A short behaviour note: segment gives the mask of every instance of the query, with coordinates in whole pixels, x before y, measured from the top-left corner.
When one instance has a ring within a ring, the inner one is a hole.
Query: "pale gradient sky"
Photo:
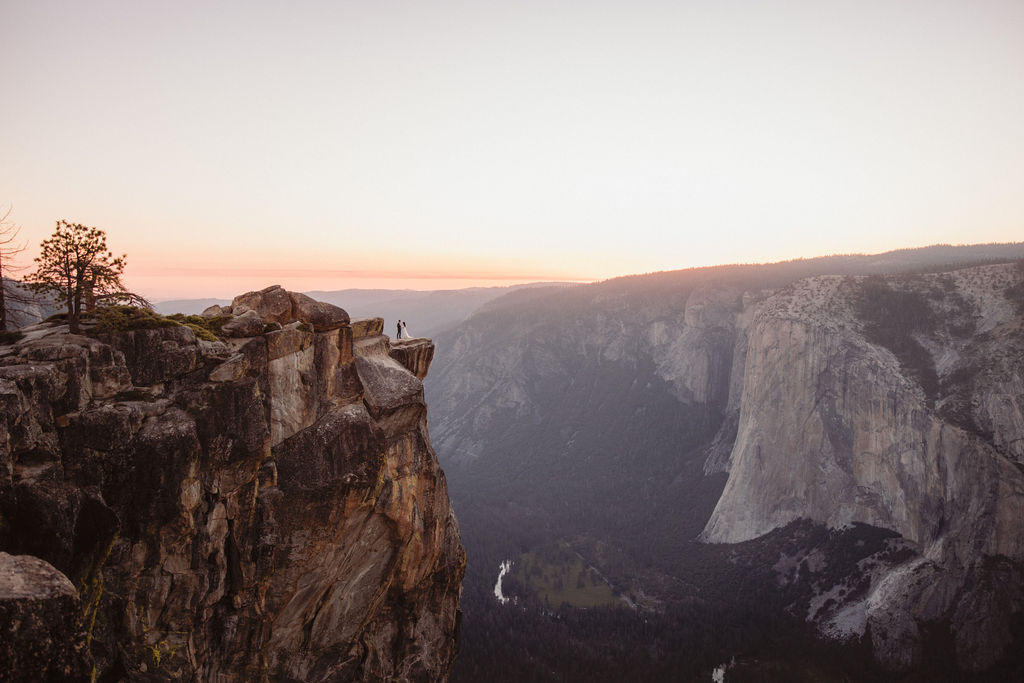
[[[101,227],[115,252],[128,252],[128,284],[153,298],[227,296],[276,282],[295,289],[391,286],[444,289],[487,280],[586,279],[718,263],[769,261],[831,253],[866,253],[927,244],[1024,240],[1024,2],[1017,0],[932,1],[504,2],[193,2],[0,0],[0,200],[34,248],[60,218]]]

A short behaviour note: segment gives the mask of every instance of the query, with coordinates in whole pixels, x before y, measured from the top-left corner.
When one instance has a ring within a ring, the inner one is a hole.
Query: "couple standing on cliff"
[[[406,326],[406,323],[398,319],[397,326],[397,339],[406,339],[411,338]]]

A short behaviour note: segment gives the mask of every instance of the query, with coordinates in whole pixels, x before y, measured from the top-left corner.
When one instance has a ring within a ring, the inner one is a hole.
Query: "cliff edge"
[[[382,334],[382,319],[350,320],[345,310],[275,287],[236,297],[231,306],[204,314],[221,333],[218,341],[186,325],[69,334],[66,325],[48,322],[27,329],[18,344],[0,347],[0,631],[9,647],[0,648],[0,668],[23,680],[279,680],[312,681],[444,680],[455,656],[464,555],[444,478],[429,440],[422,382],[434,351],[427,338],[392,342]]]

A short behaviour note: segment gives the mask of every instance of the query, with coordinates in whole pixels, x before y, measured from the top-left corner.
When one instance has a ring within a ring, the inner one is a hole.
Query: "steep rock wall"
[[[971,669],[991,666],[1007,636],[1008,613],[1021,609],[1018,580],[1007,584],[1001,606],[984,567],[1002,559],[1024,562],[1024,472],[1021,467],[1021,382],[1024,375],[1024,318],[1010,296],[1024,275],[1017,265],[1001,265],[871,283],[852,278],[818,278],[802,281],[776,294],[758,308],[750,333],[738,426],[729,481],[702,537],[709,542],[735,542],[753,538],[801,517],[838,527],[858,521],[895,530],[918,546],[922,559],[879,581],[867,604],[878,656],[896,667],[910,666],[916,657],[917,621],[951,618],[960,661]],[[880,304],[865,299],[867,283],[881,288],[870,291],[884,301],[904,302],[904,308],[880,309],[878,318],[865,321],[864,311]],[[969,618],[972,604],[992,606],[983,624]]]
[[[1020,465],[1024,462],[1023,271],[1015,264],[953,270],[936,262],[921,264],[949,271],[917,276],[819,276],[823,272],[888,273],[911,265],[872,259],[871,267],[844,270],[786,264],[773,276],[770,267],[644,276],[573,288],[548,288],[499,299],[447,334],[427,388],[434,414],[433,435],[446,464],[494,487],[476,499],[511,490],[524,501],[538,489],[556,503],[593,511],[627,505],[629,514],[687,496],[702,508],[678,506],[658,519],[685,544],[708,519],[724,478],[720,474],[682,492],[693,473],[688,461],[703,458],[705,473],[731,473],[703,539],[731,543],[755,538],[797,519],[810,519],[836,528],[860,521],[899,532],[907,541],[888,557],[902,563],[905,549],[917,557],[893,572],[889,559],[867,562],[857,581],[822,588],[808,616],[830,633],[872,632],[880,658],[897,668],[911,666],[921,653],[919,622],[932,622],[925,631],[952,627],[959,659],[966,668],[984,669],[1003,653],[1012,614],[1022,612]],[[533,500],[525,506],[554,517],[556,506]],[[609,525],[596,532],[615,543],[631,532],[608,532]],[[652,487],[642,481],[653,462]],[[631,493],[612,506],[612,493]],[[871,580],[866,599],[859,579]],[[821,581],[837,580],[824,568]],[[615,482],[598,489],[602,476]],[[560,530],[579,528],[571,519]]]
[[[24,341],[0,351],[0,551],[40,558],[68,577],[80,600],[85,664],[111,679],[148,676],[150,680],[444,680],[455,654],[459,595],[465,560],[444,479],[429,441],[422,383],[434,347],[429,340],[409,340],[392,354],[379,319],[350,321],[343,310],[274,287],[238,297],[230,308],[210,311],[230,337],[224,342],[200,341],[186,326],[75,337],[57,323],[28,328]]]
[[[508,317],[482,312],[459,327],[448,339],[437,377],[432,375],[431,404],[444,419],[434,425],[434,442],[453,461],[467,463],[485,456],[493,450],[488,437],[520,422],[538,423],[544,419],[545,409],[537,398],[549,388],[537,378],[571,385],[581,373],[581,363],[636,374],[640,366],[653,365],[653,375],[666,383],[674,398],[694,412],[708,415],[708,423],[727,410],[738,415],[739,378],[734,358],[743,356],[747,320],[743,291],[735,287],[701,286],[637,302],[630,297],[577,289],[557,290],[537,304],[538,310],[527,310]],[[718,470],[730,451],[727,446],[715,459]]]

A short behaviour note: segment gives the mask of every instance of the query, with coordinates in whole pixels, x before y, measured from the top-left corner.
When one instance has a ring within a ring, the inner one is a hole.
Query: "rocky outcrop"
[[[955,635],[958,661],[968,669],[991,667],[1008,638],[1010,614],[1024,610],[1019,576],[1000,562],[1024,563],[1024,460],[1020,450],[1024,367],[1024,318],[1007,293],[1021,286],[1024,273],[1017,265],[999,265],[907,278],[813,278],[783,290],[759,306],[751,329],[744,373],[740,415],[728,483],[703,535],[708,542],[734,542],[754,538],[796,519],[810,519],[836,527],[862,522],[896,531],[919,547],[919,560],[877,580],[866,603],[877,656],[895,668],[910,668],[920,655],[919,622],[949,619]],[[1001,600],[992,592],[994,566],[1004,578]],[[982,603],[986,607],[984,620],[970,617]]]
[[[244,315],[251,311],[266,323],[286,324],[297,321],[310,325],[318,331],[334,330],[347,325],[350,321],[348,314],[342,309],[331,304],[317,301],[304,294],[286,291],[277,284],[257,292],[251,292],[235,297],[229,310],[220,309],[222,313],[229,313],[235,316]]]
[[[1,669],[8,680],[57,681],[89,681],[91,672],[80,602],[76,590],[66,576],[44,561],[32,556],[13,556],[0,551],[0,664]]]
[[[433,357],[434,345],[427,339],[416,338],[412,339],[392,340],[389,355],[421,380],[425,378]]]
[[[55,654],[52,661],[73,680],[83,662],[110,679],[251,681],[444,680],[455,656],[459,593],[465,560],[444,479],[429,440],[422,383],[434,348],[429,340],[412,340],[396,361],[378,323],[350,320],[343,309],[274,287],[236,297],[231,306],[207,311],[226,341],[201,341],[187,326],[70,336],[62,324],[28,327],[20,344],[0,348],[0,549],[48,568],[54,577],[53,607],[35,613],[70,615],[47,642],[9,610],[0,615],[0,627]],[[0,597],[25,610],[33,603],[2,584]],[[19,583],[44,590],[44,582],[27,579]],[[28,679],[46,677],[21,667]]]

